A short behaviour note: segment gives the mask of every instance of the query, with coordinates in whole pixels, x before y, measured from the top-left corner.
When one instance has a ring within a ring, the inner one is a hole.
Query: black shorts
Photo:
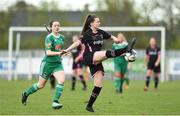
[[[160,73],[161,71],[160,64],[156,67],[154,64],[156,63],[148,63],[147,68],[147,69],[152,70],[156,73]]]
[[[73,62],[72,69],[75,69],[82,68],[82,61],[78,61],[80,62]]]
[[[90,71],[92,76],[98,71],[100,71],[104,72],[104,69],[102,63],[100,63],[96,65],[93,63],[93,58],[94,52],[88,52],[90,53],[85,53],[83,56],[83,58],[85,65],[89,66]]]

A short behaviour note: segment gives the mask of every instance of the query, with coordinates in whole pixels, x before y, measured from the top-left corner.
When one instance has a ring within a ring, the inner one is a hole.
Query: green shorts
[[[114,68],[115,72],[120,72],[121,74],[125,74],[127,72],[127,68],[128,62],[118,63],[120,62],[114,62]]]
[[[48,62],[42,61],[40,67],[40,73],[39,73],[41,77],[42,77],[47,80],[48,80],[48,79],[51,75],[52,74],[55,72],[59,71],[63,71],[64,69],[62,63],[63,62]]]

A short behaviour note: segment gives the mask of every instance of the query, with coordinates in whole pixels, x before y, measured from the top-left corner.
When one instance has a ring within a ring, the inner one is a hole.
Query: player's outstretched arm
[[[62,55],[68,52],[77,47],[81,44],[81,41],[79,40],[77,41],[72,44],[66,49],[61,52],[60,55]]]
[[[55,52],[50,50],[46,50],[46,55],[49,56],[56,56],[61,55],[61,51],[59,52]]]

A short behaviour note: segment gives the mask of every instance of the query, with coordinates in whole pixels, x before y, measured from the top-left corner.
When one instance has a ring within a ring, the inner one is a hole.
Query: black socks
[[[145,84],[146,82],[146,87],[149,87],[150,80],[150,76],[148,76],[146,77],[146,81]]]
[[[159,81],[159,79],[160,78],[156,77],[154,79],[154,88],[157,89]]]
[[[77,78],[73,76],[72,79],[72,88],[70,89],[75,90],[76,79]]]
[[[92,107],[92,106],[94,103],[100,92],[102,87],[98,87],[94,86],[94,88],[92,92],[91,96],[87,105],[87,107]]]
[[[80,77],[81,83],[82,83],[84,88],[86,89],[87,86],[83,76],[82,75],[78,76]]]
[[[106,57],[109,58],[113,58],[121,55],[126,52],[128,47],[125,47],[125,48],[114,50],[107,50],[106,53]]]

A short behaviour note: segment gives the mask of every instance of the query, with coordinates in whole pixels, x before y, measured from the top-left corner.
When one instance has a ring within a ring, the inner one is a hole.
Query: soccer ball
[[[133,49],[132,48],[131,52],[129,52],[125,53],[125,57],[124,55],[125,60],[127,60],[129,62],[134,62],[135,61],[137,56],[137,52]]]

